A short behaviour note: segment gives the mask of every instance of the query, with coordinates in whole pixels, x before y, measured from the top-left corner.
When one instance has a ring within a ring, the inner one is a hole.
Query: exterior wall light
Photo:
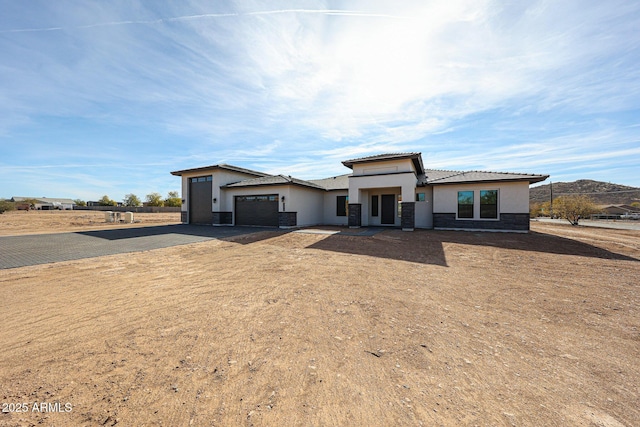
[[[285,197],[284,194],[281,198],[281,201],[284,202],[285,201]]]
[[[217,203],[217,198],[213,198],[213,203]]]

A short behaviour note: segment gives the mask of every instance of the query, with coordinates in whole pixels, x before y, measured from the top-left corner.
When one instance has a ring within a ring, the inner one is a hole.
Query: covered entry
[[[194,224],[212,224],[212,176],[205,176],[203,177],[195,177],[189,179],[189,223]]]
[[[235,225],[242,226],[259,226],[278,227],[278,194],[272,194],[270,195],[262,195],[240,196],[235,196]]]

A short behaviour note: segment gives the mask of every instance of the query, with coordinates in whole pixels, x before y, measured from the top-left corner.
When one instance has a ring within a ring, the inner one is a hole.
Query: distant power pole
[[[553,185],[551,180],[550,183],[550,217],[553,218]]]

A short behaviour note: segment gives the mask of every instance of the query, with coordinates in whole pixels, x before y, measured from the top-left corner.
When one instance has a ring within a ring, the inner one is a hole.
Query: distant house
[[[392,153],[353,159],[342,162],[352,173],[316,180],[303,180],[286,175],[272,175],[231,165],[221,164],[170,172],[182,178],[182,221],[186,223],[221,225],[267,226],[284,228],[315,225],[342,225],[354,228],[365,226],[382,226],[397,227],[409,231],[415,228],[458,230],[474,230],[527,232],[529,228],[529,184],[545,181],[548,175],[477,171],[456,171],[424,169],[421,153]]]
[[[599,207],[602,214],[611,215],[619,215],[635,213],[640,213],[640,208],[635,207],[630,205],[622,204],[615,204],[611,205],[604,205]]]
[[[19,209],[23,209],[27,206],[37,210],[72,210],[75,203],[72,199],[58,198],[34,197],[12,197],[11,201],[16,203]],[[34,206],[29,206],[28,200],[34,200],[37,202],[32,205]]]

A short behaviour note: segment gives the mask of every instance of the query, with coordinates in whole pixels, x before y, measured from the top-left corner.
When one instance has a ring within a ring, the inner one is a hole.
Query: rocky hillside
[[[572,182],[561,182],[553,183],[553,192],[554,198],[564,195],[577,194],[581,194],[589,196],[597,205],[616,204],[630,204],[635,201],[640,201],[640,188],[592,180],[579,180]],[[550,184],[530,188],[530,203],[549,201],[550,195]]]

